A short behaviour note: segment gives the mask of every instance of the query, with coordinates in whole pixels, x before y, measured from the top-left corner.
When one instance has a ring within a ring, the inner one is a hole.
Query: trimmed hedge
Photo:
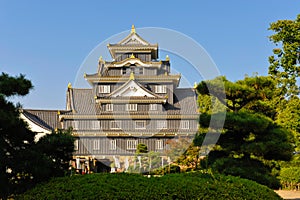
[[[227,199],[266,199],[270,200],[275,199],[282,199],[274,192],[265,186],[260,185],[255,182],[230,176],[225,176],[196,173],[170,174],[160,177],[153,177],[149,178],[136,174],[95,174],[80,176],[82,175],[60,178],[55,178],[47,183],[41,184],[24,194],[17,196],[16,199],[161,199]]]

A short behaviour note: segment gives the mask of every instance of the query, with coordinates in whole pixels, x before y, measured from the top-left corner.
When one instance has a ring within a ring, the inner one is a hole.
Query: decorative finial
[[[72,88],[72,84],[70,83],[68,83],[68,89],[71,89]]]
[[[86,78],[86,73],[84,73],[84,78]]]
[[[103,61],[103,58],[104,57],[100,56],[98,61],[100,62]]]
[[[97,99],[97,95],[95,95],[94,97],[95,101]]]
[[[135,26],[133,24],[131,28],[131,33],[136,33]]]
[[[58,109],[57,114],[58,115],[60,115],[60,111]]]
[[[134,73],[132,71],[130,74],[130,78],[129,79],[131,80],[135,80]]]
[[[197,83],[195,81],[194,84],[193,88],[196,89],[197,87]]]
[[[133,54],[129,57],[131,58],[135,58],[134,54],[132,53]]]
[[[168,55],[166,55],[166,61],[170,61],[170,59]]]

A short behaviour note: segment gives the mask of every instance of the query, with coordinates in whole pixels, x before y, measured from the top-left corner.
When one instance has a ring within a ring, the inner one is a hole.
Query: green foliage
[[[276,124],[274,120],[276,113],[276,107],[272,105],[274,92],[276,89],[276,84],[270,77],[257,76],[253,77],[246,77],[245,79],[234,82],[230,82],[224,77],[219,77],[210,81],[201,82],[198,87],[199,93],[203,95],[209,95],[215,97],[226,106],[228,110],[223,128],[218,141],[215,147],[210,153],[208,157],[207,164],[218,172],[251,179],[270,187],[279,187],[279,182],[275,177],[276,165],[269,165],[270,161],[291,160],[293,150],[292,139],[290,132]],[[199,121],[202,128],[201,132],[204,136],[207,127],[214,128],[211,124],[211,115],[218,119],[218,113],[210,112],[201,113]],[[220,95],[220,80],[224,81],[226,98]],[[196,139],[201,141],[201,135],[197,135]],[[209,91],[204,88],[210,88]]]
[[[50,177],[63,176],[68,170],[69,166],[69,162],[72,158],[72,154],[74,150],[74,138],[71,134],[71,129],[67,130],[68,131],[59,130],[46,135],[40,139],[37,143],[34,148],[38,152],[39,152],[43,155],[43,159],[45,159],[44,163],[48,164],[42,168],[44,172],[43,175],[37,176],[40,178],[44,177],[47,179]]]
[[[297,167],[284,167],[281,169],[279,178],[282,186],[283,186],[284,189],[294,190],[295,189],[299,190],[300,184],[300,168],[299,166]]]
[[[26,157],[22,156],[29,152],[30,152],[30,148],[34,143],[34,138],[35,134],[28,129],[26,124],[19,116],[19,111],[20,105],[15,106],[15,105],[7,100],[7,98],[16,95],[23,96],[27,94],[32,87],[30,80],[25,79],[24,74],[17,77],[11,77],[4,73],[0,76],[0,161],[0,198],[4,196],[4,198],[14,190],[13,184],[17,183],[22,182],[23,179],[30,179],[29,172],[31,170],[23,166],[27,162]],[[14,182],[11,180],[15,180]]]
[[[15,105],[7,100],[7,98],[15,95],[26,95],[32,87],[31,82],[22,75],[15,77],[10,77],[9,75],[3,73],[0,77],[0,161],[0,199],[6,199],[9,194],[14,194],[22,192],[32,187],[37,183],[41,181],[47,180],[51,177],[64,175],[65,170],[68,168],[68,162],[73,151],[74,147],[73,138],[69,132],[65,133],[61,131],[47,135],[41,139],[38,143],[34,142],[35,133],[29,130],[27,125],[20,117],[20,105]]]
[[[197,90],[199,94],[204,95],[208,95],[212,96],[216,98],[224,105],[229,109],[233,111],[238,111],[248,104],[255,101],[269,99],[272,97],[275,86],[275,82],[269,77],[260,76],[250,77],[246,77],[245,79],[234,82],[227,80],[225,76],[221,76],[216,78],[212,80],[203,81],[197,86]],[[204,101],[210,105],[206,98]],[[208,107],[202,105],[203,108]],[[201,101],[199,104],[203,104]]]
[[[148,153],[148,148],[146,144],[141,143],[140,142],[137,146],[136,154],[138,155],[139,154]]]
[[[270,62],[269,70],[269,74],[275,78],[278,83],[282,95],[299,94],[299,87],[297,84],[297,79],[300,74],[300,68],[299,64],[300,58],[300,16],[299,14],[295,20],[279,20],[275,22],[270,24],[269,30],[275,31],[275,34],[271,35],[270,38],[271,41],[277,45],[275,46],[281,45],[273,49],[273,55],[269,57],[269,64]]]
[[[251,181],[235,177],[204,174],[198,173],[187,173],[183,174],[172,174],[159,177],[153,177],[149,178],[134,174],[96,174],[81,176],[76,176],[52,179],[49,183],[42,184],[32,190],[27,192],[23,195],[18,196],[17,199],[221,199],[275,199],[281,199],[276,193],[266,187]]]

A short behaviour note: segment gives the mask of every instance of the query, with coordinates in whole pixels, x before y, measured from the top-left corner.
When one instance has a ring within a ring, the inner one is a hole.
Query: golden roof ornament
[[[170,61],[170,59],[168,55],[166,55],[166,61]]]
[[[71,89],[72,87],[72,85],[69,81],[67,88],[68,86],[68,89]]]
[[[60,115],[60,111],[58,109],[57,114],[58,115]]]
[[[133,24],[131,28],[131,33],[136,33],[135,26]]]
[[[129,80],[135,80],[134,73],[132,71],[130,74]]]
[[[194,84],[193,88],[196,89],[198,85],[197,84],[195,81]]]
[[[98,61],[100,62],[103,61],[103,58],[104,57],[100,56]]]
[[[134,54],[132,53],[130,57],[131,58],[135,58]]]

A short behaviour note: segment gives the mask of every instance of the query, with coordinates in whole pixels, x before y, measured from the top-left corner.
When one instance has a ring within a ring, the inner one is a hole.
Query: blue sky
[[[185,34],[201,44],[213,59],[221,73],[232,81],[242,79],[245,74],[252,75],[255,71],[262,75],[267,75],[268,57],[272,52],[273,45],[267,37],[273,33],[267,30],[270,23],[282,19],[295,19],[300,10],[300,2],[293,0],[261,0],[243,1],[239,0],[181,1],[89,1],[6,1],[0,0],[0,70],[12,75],[23,74],[33,82],[35,88],[25,97],[17,99],[26,108],[65,109],[65,95],[68,82],[72,83],[81,64],[92,49],[111,36],[130,29],[133,23],[137,28],[146,27],[159,27],[171,29]]]

